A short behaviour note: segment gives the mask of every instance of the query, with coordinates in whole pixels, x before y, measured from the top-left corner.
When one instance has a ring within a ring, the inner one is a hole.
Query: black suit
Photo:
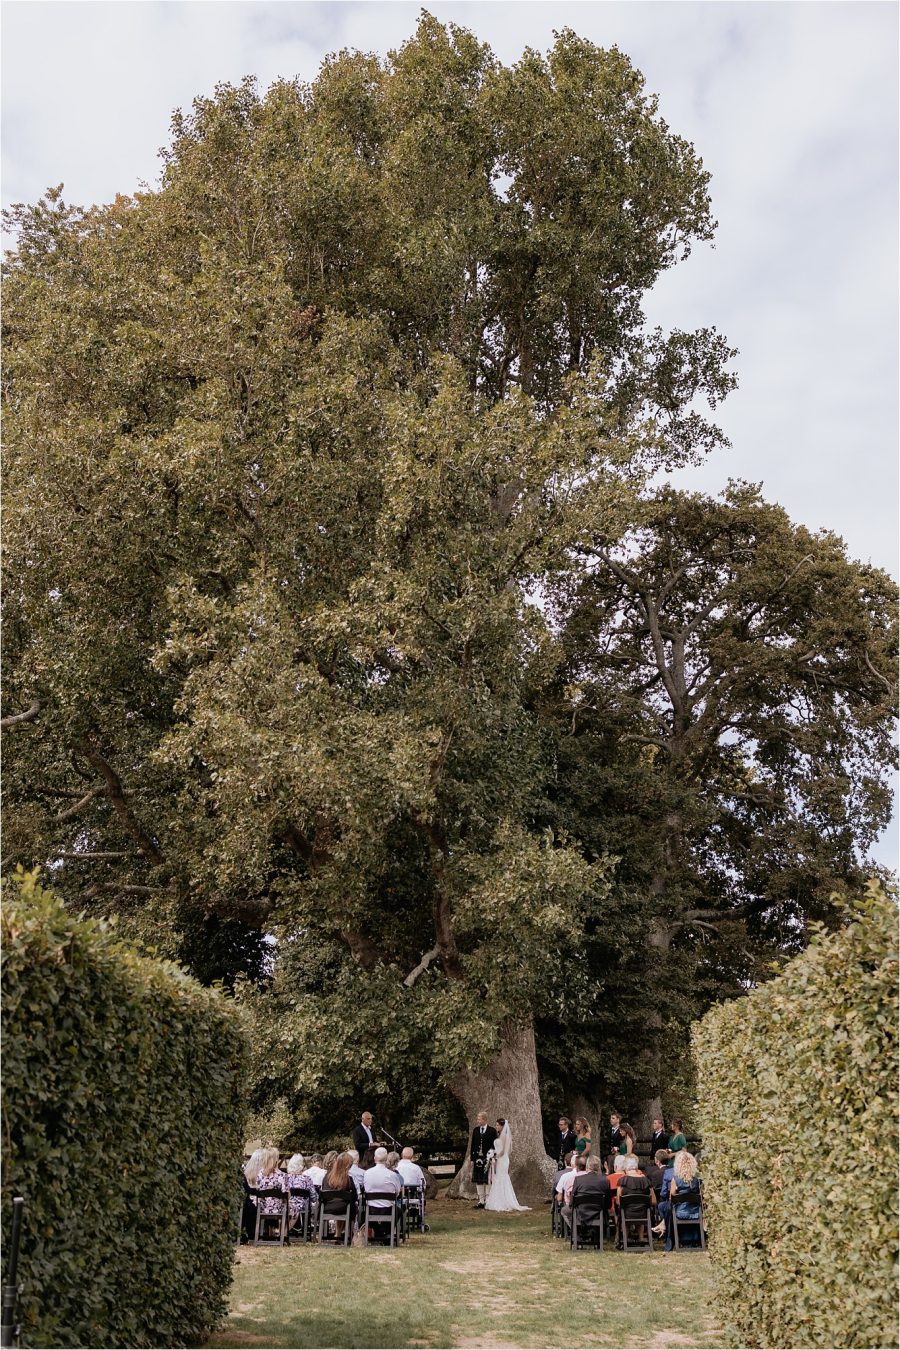
[[[353,1129],[353,1146],[359,1155],[361,1162],[365,1156],[366,1150],[375,1142],[374,1133],[371,1142],[365,1128],[360,1121]]]
[[[575,1149],[577,1138],[576,1134],[569,1128],[566,1132],[558,1134],[558,1147],[556,1156],[560,1166],[562,1166],[566,1155]]]
[[[473,1130],[470,1149],[470,1155],[473,1165],[473,1182],[477,1185],[487,1185],[487,1155],[493,1147],[498,1135],[496,1130],[491,1125],[486,1125],[483,1130],[478,1126]]]
[[[668,1150],[668,1136],[665,1130],[653,1133],[650,1149],[651,1157],[655,1158],[656,1152],[660,1150]]]

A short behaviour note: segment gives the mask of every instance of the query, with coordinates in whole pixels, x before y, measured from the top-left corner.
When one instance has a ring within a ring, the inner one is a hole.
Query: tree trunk
[[[499,1055],[481,1072],[463,1071],[450,1079],[449,1087],[465,1108],[469,1126],[468,1146],[478,1113],[483,1110],[493,1126],[501,1115],[508,1121],[513,1140],[509,1174],[520,1203],[543,1202],[556,1171],[553,1160],[547,1156],[543,1136],[534,1031],[531,1023],[525,1026],[506,1030]],[[474,1198],[475,1192],[471,1182],[471,1165],[468,1159],[448,1190],[450,1197]]]
[[[663,1118],[662,1099],[662,1086],[665,1050],[663,1043],[663,1018],[659,1008],[652,1008],[646,1022],[650,1033],[650,1044],[644,1056],[646,1066],[644,1094],[639,1104],[636,1119],[631,1122],[639,1136],[650,1136],[650,1124],[654,1118]],[[661,918],[656,918],[647,937],[647,945],[651,953],[651,958],[659,961],[666,960],[670,948],[673,928]],[[662,890],[661,878],[656,878],[653,885],[658,892]]]

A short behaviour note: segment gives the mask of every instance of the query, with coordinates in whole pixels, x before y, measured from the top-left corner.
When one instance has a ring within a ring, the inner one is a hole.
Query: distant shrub
[[[694,1032],[699,1074],[699,1115],[704,1144],[702,1171],[710,1216],[710,1250],[721,1294],[720,1307],[733,1343],[748,1347],[880,1347],[897,1345],[897,908],[873,882],[855,920],[836,934],[817,933],[808,949],[788,965],[782,974],[747,997],[710,1010]]]
[[[3,1062],[3,1218],[7,1234],[13,1193],[27,1199],[19,1272],[24,1288],[21,1312],[24,1346],[181,1346],[196,1340],[219,1322],[225,1308],[241,1194],[237,1169],[243,1138],[244,1027],[240,1012],[218,992],[200,987],[175,966],[140,958],[96,923],[75,920],[28,874],[5,892],[2,920],[4,1009]]]

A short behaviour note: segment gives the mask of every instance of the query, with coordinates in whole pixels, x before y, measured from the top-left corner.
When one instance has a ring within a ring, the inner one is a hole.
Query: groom
[[[478,1197],[476,1208],[484,1208],[488,1189],[488,1155],[493,1148],[497,1137],[497,1131],[487,1123],[487,1113],[482,1111],[477,1114],[477,1123],[472,1135],[470,1152],[473,1180]]]

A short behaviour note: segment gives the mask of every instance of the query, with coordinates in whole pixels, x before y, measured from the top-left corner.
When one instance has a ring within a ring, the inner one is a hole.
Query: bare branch
[[[34,719],[42,708],[43,704],[41,699],[35,698],[27,710],[17,714],[13,714],[1,719],[0,720],[0,729],[4,730],[16,725],[22,724],[30,721]]]
[[[893,693],[893,689],[888,679],[877,670],[873,665],[868,654],[868,651],[864,651],[864,658],[867,666],[872,675],[877,679],[882,682],[889,693]]]
[[[64,810],[57,813],[57,820],[62,822],[70,819],[80,812],[87,804],[98,796],[104,795],[105,791],[104,787],[99,784],[93,787],[72,806]]]
[[[405,987],[411,988],[419,977],[440,954],[440,947],[437,945],[424,954],[420,961],[403,981]]]
[[[126,851],[108,851],[104,852],[63,852],[55,855],[61,859],[72,860],[118,860],[137,856]]]

